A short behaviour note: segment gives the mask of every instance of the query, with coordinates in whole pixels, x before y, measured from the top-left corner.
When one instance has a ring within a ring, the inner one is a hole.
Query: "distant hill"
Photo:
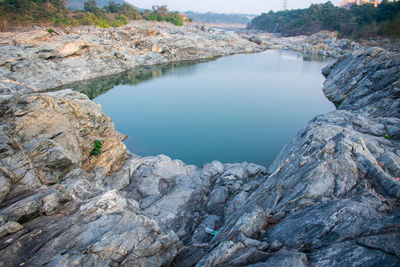
[[[84,3],[88,0],[69,0],[69,4],[68,4],[67,8],[75,10],[83,10],[84,6]],[[128,3],[123,0],[95,0],[98,6],[101,8],[108,5],[110,2],[114,2],[118,4],[121,4]]]
[[[398,39],[400,35],[400,1],[390,2],[386,0],[376,7],[372,4],[353,5],[348,9],[336,7],[330,1],[323,4],[312,4],[309,8],[274,12],[265,13],[253,19],[248,28],[251,29],[275,33],[279,33],[285,36],[301,35],[304,34],[310,35],[322,30],[337,31],[341,37],[366,38],[380,35],[381,36],[393,37]]]
[[[189,11],[185,11],[187,12],[182,12],[191,18],[193,22],[211,23],[216,24],[248,24],[255,16],[256,15],[242,14],[234,14],[212,13],[214,12],[201,13]]]

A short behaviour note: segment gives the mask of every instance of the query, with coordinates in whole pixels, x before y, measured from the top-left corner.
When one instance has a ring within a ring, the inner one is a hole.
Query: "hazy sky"
[[[152,5],[167,5],[169,10],[180,11],[189,11],[187,10],[202,12],[206,12],[211,11],[217,13],[243,13],[258,14],[272,10],[276,11],[282,9],[283,5],[283,0],[211,0],[125,0],[128,2],[140,8],[144,8],[151,9]],[[304,8],[309,6],[312,3],[323,3],[328,0],[287,0],[288,9]],[[332,4],[338,5],[342,0],[332,0]]]

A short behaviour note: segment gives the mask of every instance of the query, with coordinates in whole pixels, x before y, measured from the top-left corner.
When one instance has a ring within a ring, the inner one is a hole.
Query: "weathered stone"
[[[60,57],[62,58],[71,56],[76,55],[80,55],[86,52],[94,45],[89,42],[84,40],[82,40],[78,39],[64,44],[57,48],[54,55],[56,57]]]
[[[42,202],[43,200],[43,212],[47,215],[53,215],[57,213],[62,207],[62,204],[68,201],[68,199],[59,192],[55,192],[43,197]]]
[[[0,214],[8,221],[13,221],[23,223],[32,219],[36,217],[40,216],[41,212],[42,200],[42,196],[39,194],[37,194],[32,196],[28,197],[10,205],[0,211]]]
[[[242,266],[252,264],[260,266],[378,265],[398,266],[400,261],[398,220],[399,216],[400,183],[396,179],[400,172],[398,73],[400,65],[397,54],[374,48],[346,56],[323,70],[326,80],[323,91],[340,109],[315,118],[285,147],[269,169],[249,163],[225,164],[215,161],[198,168],[162,155],[143,158],[127,152],[121,140],[125,137],[114,131],[113,125],[97,105],[81,94],[67,90],[48,93],[35,93],[33,87],[43,90],[54,86],[122,71],[129,67],[219,56],[238,52],[257,51],[261,47],[234,33],[212,33],[205,27],[190,26],[183,28],[156,23],[136,22],[122,28],[109,30],[86,27],[71,30],[71,35],[55,36],[44,35],[39,32],[1,35],[27,45],[19,47],[9,40],[0,49],[1,92],[8,95],[0,98],[0,252],[0,266],[16,266],[22,263],[34,266],[113,266],[124,265],[147,266]],[[257,36],[262,46],[287,48],[327,55],[355,47],[351,43],[340,41],[328,32],[313,36],[273,41]],[[90,155],[94,140],[104,139],[103,152],[98,157]],[[215,237],[205,232],[205,226],[217,230]]]
[[[11,180],[5,177],[0,174],[0,203],[2,202],[9,192],[11,188]]]
[[[224,204],[228,197],[228,188],[224,186],[217,186],[210,194],[210,198],[207,204],[207,210],[210,212],[212,212],[218,209],[220,209],[222,204]]]
[[[267,217],[264,211],[258,207],[253,211],[253,212],[247,215],[246,216],[245,223],[240,227],[240,231],[246,236],[252,238],[250,237],[254,237],[254,235],[258,234],[258,232],[266,226],[267,222]]]
[[[280,253],[272,256],[266,261],[257,263],[255,264],[249,265],[249,267],[263,267],[272,266],[293,267],[305,267],[309,266],[306,254],[297,252],[283,252],[285,253]]]
[[[400,150],[397,139],[388,140],[385,125],[395,125],[399,115],[397,106],[399,102],[397,97],[384,96],[383,92],[392,89],[393,83],[375,83],[363,88],[376,97],[370,99],[367,105],[351,106],[351,110],[339,110],[314,118],[280,154],[270,168],[270,175],[237,211],[228,213],[212,244],[222,244],[228,240],[237,241],[237,226],[251,226],[253,216],[249,216],[249,210],[254,210],[254,206],[267,213],[264,232],[251,231],[246,234],[270,244],[268,251],[276,255],[258,266],[283,265],[287,262],[288,266],[308,265],[303,253],[298,253],[293,257],[282,248],[283,244],[287,250],[309,253],[308,264],[315,265],[373,265],[380,261],[395,266],[399,261],[396,250],[392,248],[397,239],[398,229],[395,218],[399,216],[397,201],[399,195],[400,183],[395,179],[399,169],[400,157],[395,151]],[[398,69],[392,54],[373,50],[364,53],[360,52],[346,57],[326,70],[327,79],[325,86],[332,94],[346,86],[349,73],[360,73],[368,75],[370,66],[376,60],[376,67],[386,64],[389,55],[394,69]],[[360,80],[358,87],[348,88],[343,103],[352,98],[357,102],[360,98],[354,93],[363,86]],[[246,247],[240,254],[251,253],[252,249]],[[209,254],[219,250],[217,245]],[[394,70],[387,68],[388,76]],[[337,81],[334,87],[332,80]]]
[[[262,50],[260,46],[236,33],[215,32],[208,29],[204,31],[190,24],[180,28],[170,23],[149,22],[142,20],[140,21],[133,21],[127,25],[118,28],[102,29],[95,26],[79,26],[68,30],[68,34],[54,35],[49,35],[46,28],[39,30],[21,32],[5,33],[0,36],[0,42],[5,45],[0,46],[0,70],[3,80],[12,82],[0,83],[0,94],[12,94],[20,92],[25,93],[35,91],[41,91],[85,80],[121,73],[129,69],[146,66],[200,59],[211,59],[216,57],[238,53],[258,52]]]
[[[14,233],[19,231],[23,229],[23,227],[20,223],[10,221],[4,224],[0,225],[0,238],[6,235]]]
[[[280,250],[283,247],[283,243],[278,240],[274,240],[270,245],[269,250],[269,252],[276,252]]]
[[[220,217],[215,215],[212,215],[208,216],[198,225],[191,238],[191,242],[194,244],[200,244],[208,242],[211,240],[213,236],[205,231],[206,227],[211,228],[209,229],[214,229],[216,228],[216,224],[220,219]]]
[[[283,49],[297,51],[302,53],[309,57],[317,59],[328,57],[333,57],[338,58],[345,54],[347,54],[359,48],[359,45],[355,43],[351,43],[347,40],[341,40],[337,38],[337,33],[326,31],[322,31],[309,36],[301,35],[302,36],[279,37],[270,33],[257,33],[257,35],[247,35],[249,40],[267,49]]]
[[[245,246],[241,243],[235,243],[231,241],[225,241],[219,245],[213,250],[199,261],[196,266],[198,267],[203,266],[220,266],[225,264],[225,265],[231,260],[236,257],[236,255],[240,254],[245,250]]]

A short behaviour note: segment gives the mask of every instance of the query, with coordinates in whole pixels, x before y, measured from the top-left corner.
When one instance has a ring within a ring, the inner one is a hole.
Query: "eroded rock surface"
[[[210,244],[209,249],[196,266],[237,265],[259,262],[253,266],[374,266],[378,264],[389,266],[396,266],[400,264],[400,256],[392,246],[397,239],[400,231],[399,217],[400,181],[395,178],[400,176],[400,149],[399,128],[400,124],[398,84],[400,67],[398,63],[399,54],[385,52],[378,48],[373,49],[347,56],[322,71],[327,77],[324,88],[329,98],[340,96],[343,100],[338,102],[339,110],[315,118],[283,150],[270,168],[271,174],[247,200],[240,210],[225,219],[222,227]],[[246,234],[249,224],[258,229],[251,229],[252,237]],[[260,250],[258,242],[264,242],[270,245]],[[255,241],[245,243],[242,234]],[[264,224],[258,223],[259,217],[264,217]],[[385,79],[373,80],[379,74]]]
[[[313,58],[328,57],[333,57],[338,58],[343,55],[348,54],[360,48],[360,45],[353,41],[346,39],[339,39],[336,32],[322,31],[309,36],[305,36],[279,37],[274,34],[259,32],[245,34],[249,39],[265,49],[281,49],[297,51],[302,53],[306,56]]]
[[[338,110],[315,118],[285,147],[269,169],[249,163],[224,164],[214,161],[199,168],[165,156],[139,157],[126,150],[122,142],[124,136],[115,131],[112,122],[101,110],[100,106],[90,101],[85,95],[67,90],[45,93],[36,93],[22,81],[5,82],[12,92],[31,92],[24,95],[19,94],[3,96],[0,103],[0,266],[170,266],[336,266],[340,265],[369,266],[380,264],[397,267],[400,263],[398,244],[400,235],[400,182],[396,179],[400,174],[399,55],[374,48],[347,56],[323,70],[326,80],[323,92],[338,106]],[[46,53],[47,60],[74,60],[99,49],[87,39],[73,41]],[[102,152],[99,156],[91,155],[94,140],[104,140]],[[28,43],[50,41],[38,32],[24,41]],[[166,53],[166,48],[152,43],[147,49],[153,53]],[[206,227],[216,230],[216,235],[205,232]]]
[[[17,266],[23,263],[27,265],[68,266],[76,264],[94,266],[108,266],[118,264],[129,266],[154,266],[169,265],[179,253],[194,242],[201,245],[209,241],[213,237],[204,231],[204,227],[219,228],[224,218],[234,211],[237,207],[225,211],[223,207],[232,203],[243,203],[267,175],[266,168],[252,164],[222,164],[216,161],[206,165],[201,169],[164,156],[142,158],[127,152],[122,142],[124,136],[115,131],[112,122],[101,110],[100,106],[89,100],[86,95],[68,90],[47,93],[37,93],[1,99],[1,125],[0,176],[2,185],[0,208],[0,266]],[[94,140],[104,140],[100,156],[91,155]],[[227,188],[224,197],[216,205],[206,204],[218,198],[217,188]],[[238,195],[242,188],[248,193]],[[192,238],[194,231],[198,235]]]
[[[18,92],[26,93],[36,91],[41,91],[76,82],[119,73],[136,67],[203,59],[209,59],[232,54],[257,52],[261,51],[261,47],[255,43],[235,33],[219,33],[205,27],[190,25],[180,27],[167,23],[161,23],[142,21],[134,21],[126,26],[118,28],[103,29],[93,26],[82,26],[67,30],[58,29],[56,34],[49,34],[46,29],[17,33],[0,33],[0,94],[12,94]]]

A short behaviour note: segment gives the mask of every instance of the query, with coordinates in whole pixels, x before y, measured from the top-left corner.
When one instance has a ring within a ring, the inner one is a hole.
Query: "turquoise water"
[[[98,84],[90,86],[97,92],[86,93],[102,106],[105,113],[113,119],[117,130],[128,136],[125,142],[128,149],[134,153],[142,156],[164,154],[174,159],[180,159],[186,163],[200,166],[213,160],[218,160],[224,163],[247,161],[267,166],[271,163],[281,150],[314,116],[334,110],[334,106],[324,96],[321,90],[324,79],[319,70],[330,62],[304,60],[302,56],[294,52],[270,50],[262,53],[231,56],[208,62],[176,66],[166,66],[150,69],[144,69],[139,72],[104,79]]]

